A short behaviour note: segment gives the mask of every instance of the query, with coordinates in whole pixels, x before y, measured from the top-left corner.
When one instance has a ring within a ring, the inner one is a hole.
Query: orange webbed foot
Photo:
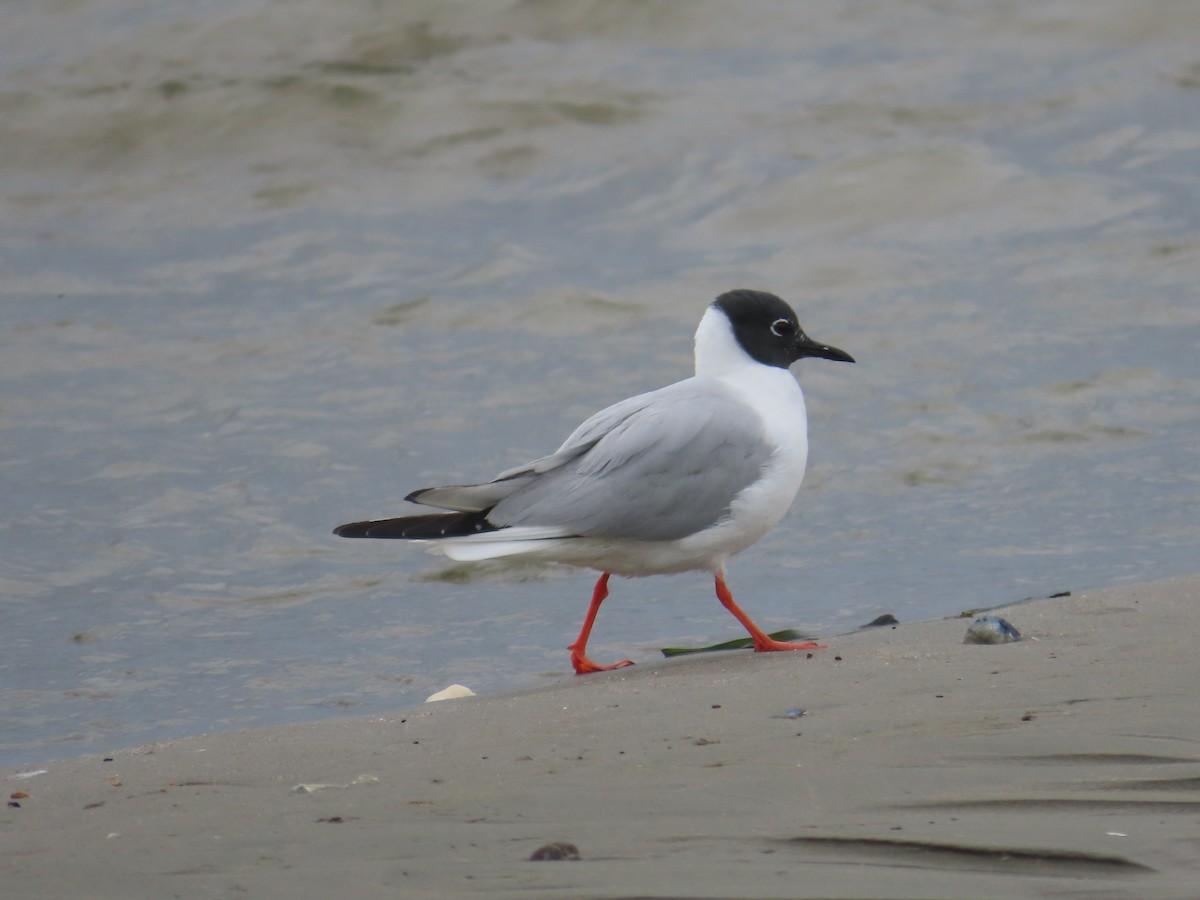
[[[609,671],[634,665],[633,660],[627,659],[608,665],[602,665],[594,662],[585,656],[578,654],[573,651],[571,657],[571,661],[576,674],[581,675],[604,671]]]
[[[763,639],[754,638],[754,652],[767,652],[826,649],[828,645],[822,645],[810,640],[799,642],[783,642],[764,637]]]

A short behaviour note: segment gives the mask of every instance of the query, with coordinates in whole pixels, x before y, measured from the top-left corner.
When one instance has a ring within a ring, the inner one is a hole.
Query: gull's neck
[[[806,418],[803,394],[798,383],[789,370],[760,363],[749,356],[737,341],[728,318],[717,307],[710,307],[702,318],[695,335],[695,369],[697,377],[717,378],[738,394],[767,421],[779,419],[787,423],[786,428],[799,427],[802,441]]]
[[[694,353],[696,375],[726,379],[762,366],[747,355],[735,338],[730,322],[724,313],[714,306],[710,306],[704,314],[695,333]]]
[[[695,335],[695,360],[696,376],[718,379],[760,416],[765,435],[775,449],[773,466],[782,482],[771,481],[772,488],[790,504],[802,480],[807,458],[807,415],[803,394],[798,383],[789,370],[760,363],[748,355],[737,341],[728,318],[720,309],[711,306],[702,318]],[[786,505],[778,512],[781,516]]]

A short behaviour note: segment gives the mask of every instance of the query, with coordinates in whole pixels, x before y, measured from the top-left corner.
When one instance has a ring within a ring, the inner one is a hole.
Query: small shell
[[[433,694],[426,698],[426,703],[459,698],[476,696],[475,692],[463,685],[459,684],[452,684],[444,689]]]
[[[529,858],[532,861],[580,860],[581,856],[578,848],[571,842],[558,841],[547,844],[534,851]]]
[[[974,620],[968,628],[963,642],[979,644],[1000,644],[1021,641],[1021,635],[1019,631],[1003,618],[993,615],[985,615]]]

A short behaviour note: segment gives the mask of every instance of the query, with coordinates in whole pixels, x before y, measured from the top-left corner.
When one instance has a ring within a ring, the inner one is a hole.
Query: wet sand
[[[1200,883],[1200,718],[1197,713],[1200,576],[1031,602],[1000,610],[1027,638],[1004,646],[964,645],[965,619],[906,624],[830,638],[824,651],[763,656],[739,651],[651,663],[516,694],[445,701],[391,716],[216,734],[2,773],[9,802],[0,831],[4,893],[16,897],[158,898],[171,896],[386,897],[1189,897]],[[531,854],[552,841],[575,845],[579,861],[530,861]]]

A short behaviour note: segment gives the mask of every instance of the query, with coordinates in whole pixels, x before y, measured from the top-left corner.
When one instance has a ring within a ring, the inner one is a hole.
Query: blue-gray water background
[[[0,764],[24,763],[210,730],[399,709],[454,681],[486,693],[568,677],[566,651],[585,610],[592,576],[556,567],[492,566],[465,572],[410,546],[336,540],[329,529],[346,520],[404,512],[403,495],[428,484],[480,479],[552,449],[588,413],[689,374],[691,332],[707,301],[728,287],[768,288],[793,302],[810,334],[854,353],[857,367],[812,361],[796,367],[810,403],[811,468],[797,505],[779,528],[731,564],[733,590],[760,624],[835,635],[888,611],[908,621],[1050,593],[1197,571],[1200,453],[1200,4],[1185,2],[450,2],[80,1],[0,6]],[[616,583],[593,638],[593,657],[654,660],[660,646],[721,641],[741,634],[700,573]]]

